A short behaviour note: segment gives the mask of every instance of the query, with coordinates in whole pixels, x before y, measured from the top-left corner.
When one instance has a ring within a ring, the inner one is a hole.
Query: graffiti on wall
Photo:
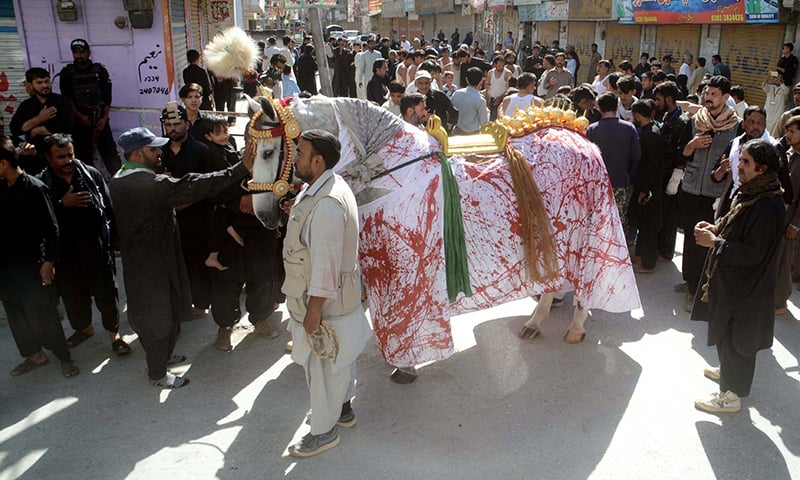
[[[162,71],[160,63],[156,61],[163,53],[159,44],[155,44],[155,49],[150,51],[138,64],[139,95],[168,95],[171,89],[170,85]]]
[[[17,98],[13,93],[9,92],[10,83],[9,83],[6,72],[2,71],[0,74],[0,104],[6,104],[3,111],[12,116],[16,108]]]
[[[40,67],[47,70],[53,80],[54,80],[58,77],[60,73],[60,69],[57,70],[55,63],[50,61],[46,57],[42,56],[40,60]]]
[[[211,0],[209,3],[210,16],[212,21],[216,23],[223,23],[227,22],[230,18],[230,6],[228,0]]]

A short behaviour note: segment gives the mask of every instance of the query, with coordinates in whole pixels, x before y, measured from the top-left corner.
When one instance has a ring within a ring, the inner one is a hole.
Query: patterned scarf
[[[739,120],[734,109],[726,104],[721,112],[714,118],[710,113],[707,108],[700,109],[695,115],[695,131],[699,132],[718,131],[726,131],[736,127],[738,124]]]
[[[776,172],[772,171],[757,176],[740,187],[733,200],[729,212],[717,221],[716,230],[718,237],[726,238],[732,231],[736,222],[747,209],[763,199],[783,195],[783,190]],[[709,285],[717,266],[717,248],[711,248],[706,270],[707,281],[702,287],[703,294],[702,301],[708,303],[709,299]]]

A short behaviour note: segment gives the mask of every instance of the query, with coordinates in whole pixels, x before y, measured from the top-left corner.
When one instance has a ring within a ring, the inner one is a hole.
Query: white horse
[[[445,261],[442,160],[435,154],[443,147],[431,136],[386,111],[362,101],[319,96],[308,99],[293,99],[288,107],[262,100],[262,115],[254,119],[250,132],[279,127],[290,131],[320,128],[336,134],[342,143],[342,156],[335,170],[349,182],[359,202],[361,222],[360,256],[374,329],[384,358],[391,364],[409,371],[421,363],[445,359],[454,352],[449,322],[451,316],[490,307],[529,296],[541,295],[534,312],[518,335],[529,340],[539,335],[541,323],[547,318],[555,291],[574,290],[575,311],[564,340],[573,344],[583,340],[587,310],[595,308],[622,313],[640,307],[638,292],[610,183],[597,147],[578,133],[562,128],[545,128],[507,142],[522,155],[539,188],[555,247],[556,267],[549,277],[532,282],[522,243],[522,226],[505,153],[481,156],[476,164],[460,156],[447,158],[459,190],[471,295],[448,293],[448,267]],[[282,151],[284,162],[291,159],[290,150],[279,150],[274,136],[258,144],[253,184],[269,191],[285,170],[284,163],[274,161]],[[278,194],[254,195],[255,212],[268,227],[274,228],[279,220]],[[289,136],[281,143],[284,149],[292,143]]]

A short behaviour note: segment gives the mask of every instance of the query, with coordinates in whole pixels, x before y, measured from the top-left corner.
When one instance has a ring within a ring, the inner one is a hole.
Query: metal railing
[[[139,125],[146,128],[157,129],[161,128],[161,124],[152,124],[147,121],[147,115],[150,114],[157,116],[161,115],[163,109],[148,107],[133,107],[117,106],[109,108],[111,112],[130,113],[138,113],[139,117]],[[229,117],[245,118],[249,120],[249,114],[244,112],[234,112],[210,110],[200,110],[200,114],[211,114]],[[238,121],[236,126],[230,130],[230,134],[237,137],[244,137],[244,125],[239,126]]]

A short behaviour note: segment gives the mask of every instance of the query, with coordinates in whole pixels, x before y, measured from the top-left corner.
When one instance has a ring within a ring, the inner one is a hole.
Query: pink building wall
[[[54,91],[60,92],[57,75],[64,66],[73,61],[69,45],[74,38],[85,38],[91,46],[92,60],[103,64],[110,73],[113,84],[113,107],[154,108],[162,109],[166,102],[177,98],[176,88],[181,72],[174,72],[174,67],[167,68],[171,54],[171,36],[164,26],[169,24],[169,16],[164,17],[163,10],[168,10],[168,0],[156,0],[153,26],[148,29],[132,29],[129,23],[121,29],[113,24],[116,17],[128,19],[121,0],[77,0],[79,7],[79,19],[74,22],[63,22],[58,19],[53,2],[49,0],[14,0],[23,51],[27,68],[37,66],[50,70],[54,81]],[[112,112],[110,122],[116,139],[126,129],[138,126],[147,126],[157,133],[160,129],[157,115],[132,112]]]

